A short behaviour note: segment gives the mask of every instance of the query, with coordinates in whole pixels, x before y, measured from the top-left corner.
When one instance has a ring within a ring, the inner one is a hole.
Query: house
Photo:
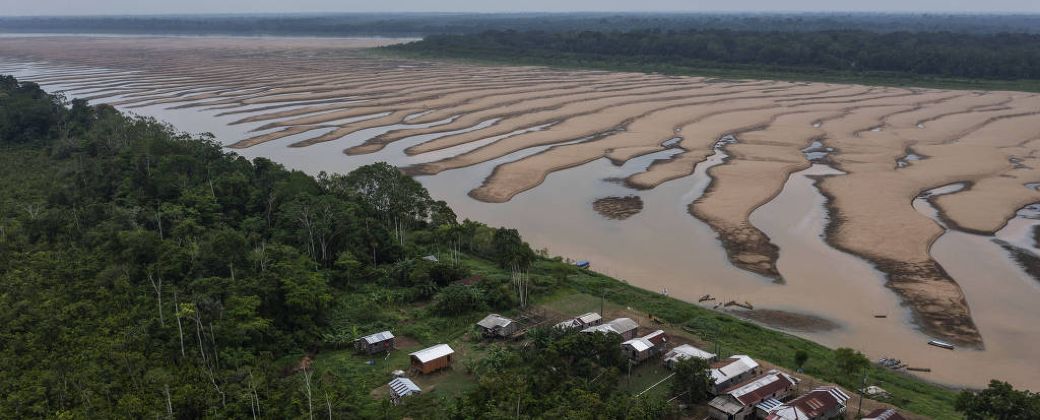
[[[482,335],[486,338],[508,337],[517,331],[517,324],[512,320],[501,316],[497,314],[490,314],[477,323],[477,325],[481,331]]]
[[[711,362],[717,360],[717,355],[699,349],[689,344],[684,344],[674,348],[664,355],[664,365],[670,369],[674,369],[676,364],[682,360],[689,358],[699,358]]]
[[[657,330],[645,336],[629,340],[622,343],[622,350],[628,357],[632,361],[639,363],[664,352],[665,346],[668,340],[668,337],[663,330]]]
[[[366,354],[373,354],[394,349],[395,345],[395,338],[389,330],[362,337],[354,341],[354,346],[357,351]]]
[[[599,332],[604,333],[615,333],[620,335],[625,340],[634,339],[638,331],[638,324],[630,318],[618,318],[607,323],[593,326],[584,329],[580,332],[589,333]]]
[[[787,397],[796,387],[798,380],[791,376],[776,370],[771,370],[765,374],[733,386],[709,402],[709,415],[712,419],[721,420],[741,420],[755,417],[756,405],[770,399],[777,400]]]
[[[452,362],[454,351],[446,344],[439,344],[410,354],[411,366],[412,370],[423,374],[427,374],[450,367]]]
[[[828,386],[814,389],[808,393],[776,407],[766,416],[766,420],[805,420],[832,419],[844,415],[849,396],[837,387]]]
[[[395,405],[400,404],[403,397],[421,394],[421,388],[408,378],[399,377],[390,381],[388,385],[390,389],[389,395],[390,397],[390,401]]]
[[[867,414],[862,420],[906,420],[899,412],[894,409],[879,408]]]
[[[729,358],[716,362],[710,365],[710,372],[715,384],[715,393],[717,394],[757,374],[759,366],[753,359],[746,355],[734,355]]]
[[[563,321],[555,325],[554,327],[560,329],[569,329],[573,328],[582,329],[602,324],[602,316],[599,314],[594,312],[590,312],[574,318]]]

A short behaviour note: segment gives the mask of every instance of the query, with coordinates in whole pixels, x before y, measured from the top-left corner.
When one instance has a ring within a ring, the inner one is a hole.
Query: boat
[[[944,341],[938,340],[930,340],[927,344],[934,346],[950,350],[952,350],[956,347],[952,344]]]
[[[575,267],[576,266],[580,268],[586,269],[590,268],[590,264],[589,261],[585,260],[580,260],[575,263]]]

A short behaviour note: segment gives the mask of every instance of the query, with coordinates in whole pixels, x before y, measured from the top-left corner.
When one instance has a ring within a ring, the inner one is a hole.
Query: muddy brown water
[[[550,174],[543,184],[504,203],[482,203],[466,196],[498,165],[543,151],[548,147],[533,147],[484,163],[418,178],[436,198],[448,201],[461,217],[517,228],[532,245],[571,259],[592,261],[593,269],[643,288],[692,302],[707,293],[721,300],[749,301],[758,307],[818,317],[834,322],[839,328],[821,332],[791,332],[831,347],[847,346],[859,349],[875,360],[883,356],[898,358],[912,366],[932,368],[932,372],[920,374],[923,378],[952,385],[983,386],[991,378],[999,378],[1020,386],[1040,389],[1040,364],[1036,360],[1040,337],[1040,283],[1028,277],[990,237],[949,231],[932,244],[932,255],[963,288],[986,344],[985,350],[945,350],[925,345],[930,338],[916,330],[909,312],[884,284],[884,276],[864,260],[830,247],[821,238],[828,220],[822,197],[810,176],[836,175],[837,171],[819,163],[791,176],[780,195],[754,212],[750,220],[781,248],[777,265],[786,282],[782,284],[731,266],[713,230],[687,213],[687,208],[711,182],[705,170],[724,161],[725,153],[722,149],[697,166],[694,174],[646,191],[636,191],[609,181],[643,171],[656,159],[678,154],[682,149],[670,149],[636,158],[618,167],[605,159]],[[407,156],[406,148],[447,135],[475,130],[494,123],[493,119],[459,131],[415,136],[386,146],[381,152],[347,157],[342,151],[383,133],[404,127],[427,127],[447,123],[450,119],[427,124],[400,124],[363,130],[335,140],[303,148],[291,148],[287,145],[334,129],[328,127],[235,151],[249,158],[262,156],[315,175],[318,171],[345,172],[372,162],[387,161],[400,167],[442,159],[518,133],[513,133],[426,154]],[[220,116],[221,109],[169,109],[166,104],[125,109],[135,114],[154,117],[191,133],[210,132],[227,145],[252,135],[263,122],[227,125],[264,110]],[[606,220],[591,210],[591,203],[600,197],[638,195],[644,203],[643,211],[624,220]],[[1028,233],[1038,220],[1018,216],[995,236],[1013,243],[1027,244]],[[47,71],[61,73],[62,67],[41,63],[4,64],[1,68],[24,78]],[[915,208],[939,222],[927,200],[915,200]],[[51,91],[64,89],[62,84],[44,84]],[[77,66],[77,74],[95,70]]]

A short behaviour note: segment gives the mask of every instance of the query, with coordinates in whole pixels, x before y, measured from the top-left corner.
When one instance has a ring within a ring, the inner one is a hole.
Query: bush
[[[460,284],[456,284],[443,289],[436,295],[433,308],[436,313],[446,315],[457,315],[471,312],[485,307],[484,295],[480,289]]]

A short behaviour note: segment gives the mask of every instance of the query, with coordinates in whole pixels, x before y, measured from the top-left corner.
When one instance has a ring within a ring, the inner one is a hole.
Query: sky
[[[793,12],[805,11],[814,12],[932,12],[955,13],[985,12],[996,13],[1040,13],[1040,0],[775,0],[522,0],[385,0],[379,1],[359,0],[0,0],[0,16],[40,15],[187,14],[223,13],[404,12],[539,12],[597,11],[608,12],[634,11],[651,12],[766,12],[770,11]]]

